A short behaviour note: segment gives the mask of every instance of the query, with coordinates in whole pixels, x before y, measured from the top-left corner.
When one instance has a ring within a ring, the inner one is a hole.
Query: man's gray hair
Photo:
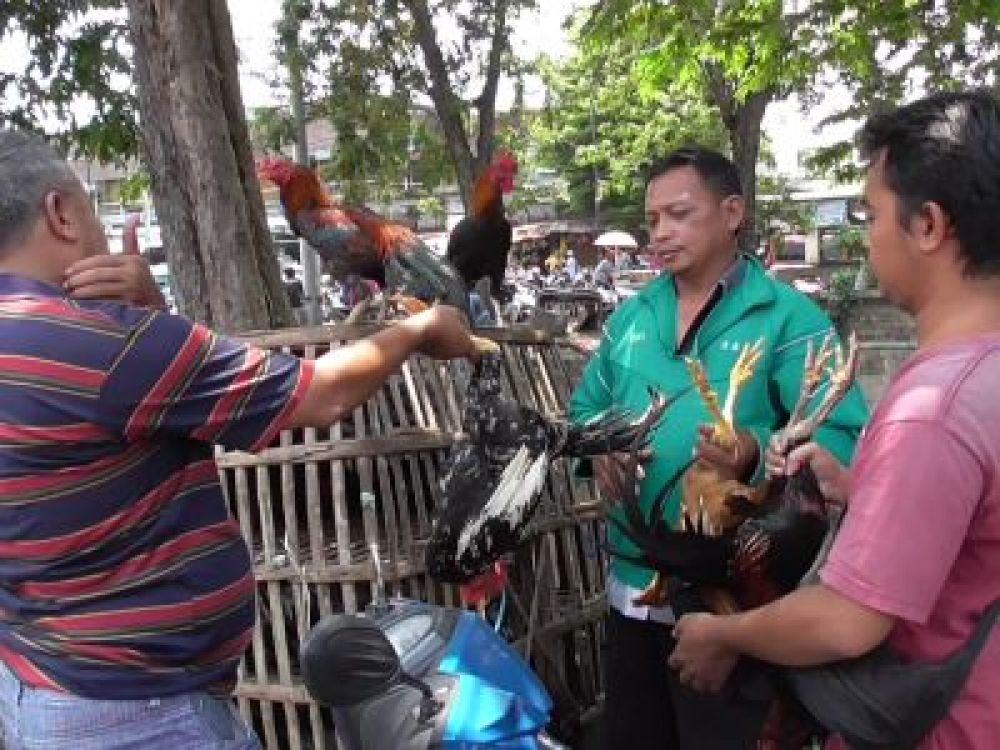
[[[19,131],[0,129],[0,251],[10,248],[25,237],[40,215],[44,196],[51,190],[81,184],[64,159],[60,157],[46,141],[37,135]]]

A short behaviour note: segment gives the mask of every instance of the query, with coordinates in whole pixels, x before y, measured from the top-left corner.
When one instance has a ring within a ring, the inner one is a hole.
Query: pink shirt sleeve
[[[967,446],[938,421],[901,421],[882,423],[866,435],[852,471],[852,487],[847,514],[821,575],[823,583],[854,601],[887,614],[925,625],[962,545],[985,486],[984,468]]]

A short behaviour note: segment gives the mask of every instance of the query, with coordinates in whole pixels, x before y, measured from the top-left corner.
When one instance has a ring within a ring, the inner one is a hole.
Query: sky
[[[228,0],[235,38],[239,50],[241,89],[246,106],[253,107],[274,103],[275,96],[265,79],[275,71],[277,65],[272,52],[275,23],[280,15],[281,0]],[[798,166],[798,155],[800,151],[850,136],[854,128],[850,125],[827,129],[817,135],[815,128],[822,118],[846,103],[849,94],[833,89],[825,99],[822,106],[803,114],[795,100],[774,103],[768,109],[763,125],[771,141],[779,173],[794,174]],[[520,57],[532,58],[543,52],[557,58],[571,52],[563,22],[578,6],[589,4],[586,0],[539,0],[539,9],[522,15],[516,22],[512,45]],[[22,40],[8,36],[0,47],[0,72],[9,65],[19,67],[27,57],[28,51]],[[513,98],[511,82],[502,80],[497,104],[502,110],[509,106]],[[526,94],[529,104],[540,104],[543,92],[538,82],[527,81]]]
[[[266,78],[276,65],[272,52],[274,25],[280,14],[281,0],[228,0],[235,38],[240,54],[241,86],[245,105],[251,107],[274,103],[274,96],[266,82]],[[520,57],[533,57],[542,52],[557,57],[567,54],[571,50],[561,24],[580,4],[579,0],[541,0],[539,9],[522,15],[517,21],[512,46]],[[505,109],[513,99],[513,90],[509,82],[502,82],[498,97],[498,105]],[[525,96],[541,98],[540,86],[533,91],[528,84]]]
[[[281,0],[228,0],[236,40],[240,53],[241,85],[245,104],[250,107],[274,103],[274,95],[264,80],[276,65],[272,52],[274,25],[279,16]],[[853,133],[853,126],[849,125],[826,129],[821,135],[813,131],[821,119],[845,104],[846,92],[833,90],[822,106],[803,114],[796,100],[777,101],[768,108],[763,125],[771,140],[778,171],[783,174],[794,174],[798,167],[798,156],[801,151],[848,137]],[[571,51],[563,25],[564,20],[579,6],[586,3],[579,0],[541,0],[539,9],[523,15],[516,23],[513,47],[520,56],[531,58],[543,52],[555,57],[564,56]],[[512,102],[513,92],[510,83],[502,81],[497,105],[503,110]],[[540,104],[542,95],[541,87],[527,82],[526,93],[529,103]]]

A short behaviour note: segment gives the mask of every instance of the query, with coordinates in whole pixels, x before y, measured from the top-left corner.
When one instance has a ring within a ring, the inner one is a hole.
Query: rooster
[[[438,581],[462,584],[465,603],[479,604],[481,597],[498,593],[503,587],[489,582],[506,575],[505,566],[495,564],[503,556],[515,550],[524,540],[528,524],[540,500],[551,460],[560,456],[590,456],[628,449],[656,423],[666,408],[666,400],[654,395],[651,406],[641,418],[633,422],[623,413],[610,413],[581,427],[549,418],[503,395],[503,362],[499,355],[486,355],[481,359],[467,389],[462,423],[469,438],[454,448],[444,468],[440,482],[444,505],[433,527],[426,553],[427,572]]]
[[[685,487],[682,527],[671,529],[661,517],[662,506],[679,477],[675,477],[658,494],[649,520],[641,512],[634,486],[620,496],[625,521],[613,520],[641,551],[634,561],[658,571],[650,590],[664,591],[667,578],[698,589],[699,598],[714,612],[722,614],[759,607],[777,599],[795,588],[814,562],[830,527],[828,508],[811,469],[805,467],[793,476],[778,478],[754,489],[723,482],[713,489],[707,473]],[[847,357],[827,339],[815,355],[810,343],[800,395],[785,427],[772,438],[771,447],[782,455],[807,441],[848,391],[856,375],[858,356],[857,340],[852,336]],[[765,747],[801,747],[801,727],[787,720],[788,703],[777,701],[760,739]],[[718,397],[708,384],[699,362],[689,362],[692,379],[715,418],[718,430],[733,435],[736,427],[718,406]],[[749,374],[735,372],[754,360],[753,351],[744,351],[736,365],[730,384],[747,380]],[[817,408],[808,417],[806,413],[828,372],[830,386]],[[685,493],[693,485],[699,493],[695,498]]]
[[[390,294],[399,293],[394,299],[412,313],[433,302],[443,302],[464,311],[471,321],[466,288],[461,277],[451,264],[431,251],[408,227],[390,221],[363,207],[358,208],[337,203],[314,170],[283,158],[265,158],[257,164],[258,174],[274,183],[279,189],[279,195],[286,219],[293,232],[316,249],[331,277],[343,282],[352,275],[377,281]]]
[[[451,231],[446,254],[448,259],[460,273],[468,288],[472,288],[481,278],[489,278],[494,295],[502,295],[505,271],[512,242],[512,228],[504,213],[503,195],[512,192],[519,164],[513,154],[501,150],[475,183],[469,215],[461,220]]]

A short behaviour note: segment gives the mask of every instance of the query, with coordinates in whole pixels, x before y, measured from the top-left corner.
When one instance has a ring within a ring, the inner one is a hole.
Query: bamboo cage
[[[437,584],[424,572],[423,555],[439,497],[437,474],[449,446],[461,435],[461,408],[470,371],[468,363],[441,363],[416,355],[365,404],[331,428],[283,431],[270,447],[257,454],[217,450],[219,468],[232,511],[252,552],[258,591],[258,620],[251,647],[240,665],[236,696],[241,714],[254,725],[267,750],[337,748],[330,714],[310,700],[299,675],[298,650],[304,635],[320,617],[333,612],[361,612],[375,595],[375,542],[388,594],[453,605],[459,601],[454,587]],[[605,559],[600,540],[602,511],[590,483],[574,480],[564,460],[552,466],[541,505],[533,520],[534,537],[517,555],[512,570],[505,629],[520,651],[526,655],[554,698],[557,720],[569,727],[596,710],[602,690],[599,648],[605,604]],[[548,415],[564,415],[582,356],[569,342],[535,330],[512,328],[483,332],[503,346],[508,394]],[[243,338],[261,347],[312,358],[377,330],[374,326],[328,326],[249,334]],[[375,513],[363,512],[362,504],[374,500]]]

